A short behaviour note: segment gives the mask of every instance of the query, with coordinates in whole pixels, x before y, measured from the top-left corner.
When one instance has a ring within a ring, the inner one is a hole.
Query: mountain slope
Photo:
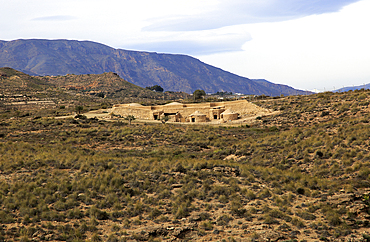
[[[165,94],[152,91],[135,85],[126,81],[114,73],[91,74],[79,75],[70,74],[62,76],[32,76],[8,67],[0,68],[0,93],[13,94],[19,94],[30,95],[30,93],[41,92],[61,90],[73,91],[80,94],[96,95],[100,97],[115,98],[139,98],[162,99],[165,95],[167,99],[175,99],[187,96],[185,93],[167,93]]]
[[[345,87],[338,89],[332,92],[346,92],[352,90],[352,91],[357,90],[363,89],[367,90],[365,89],[370,89],[370,83],[366,84],[364,84],[359,86]]]
[[[62,40],[47,40],[34,39],[28,40],[0,41],[0,66],[8,66],[26,73],[36,75],[94,74],[98,74],[106,72],[115,72],[124,79],[142,87],[154,85],[161,85],[165,90],[176,91],[182,91],[190,93],[197,89],[202,89],[209,93],[214,93],[218,91],[228,91],[248,94],[263,95],[278,95],[305,94],[305,92],[291,88],[283,88],[276,84],[263,84],[222,70],[202,62],[192,57],[183,55],[163,54],[115,49],[105,45],[88,41]]]
[[[41,91],[46,89],[51,86],[51,84],[39,78],[34,77],[8,67],[3,67],[5,68],[0,68],[0,93],[12,93],[21,92],[26,93],[32,91]]]
[[[280,94],[287,95],[294,95],[298,94],[296,89],[293,88],[287,85],[279,84],[275,84],[264,79],[251,79],[255,82],[265,87],[266,92],[270,91],[272,93],[280,92]],[[308,91],[304,91],[300,90],[299,93],[300,94],[306,94],[304,95],[312,94],[312,92]]]

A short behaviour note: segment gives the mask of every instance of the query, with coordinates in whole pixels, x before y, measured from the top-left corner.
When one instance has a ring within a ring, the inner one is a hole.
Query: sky
[[[165,53],[190,55],[204,62],[235,74],[253,79],[265,79],[274,83],[284,84],[303,90],[331,91],[346,86],[356,86],[370,83],[370,33],[367,26],[370,22],[370,0],[193,0],[98,0],[65,0],[61,1],[39,0],[0,0],[1,5],[0,26],[0,40],[31,39],[62,39],[89,40],[105,44],[114,48]]]

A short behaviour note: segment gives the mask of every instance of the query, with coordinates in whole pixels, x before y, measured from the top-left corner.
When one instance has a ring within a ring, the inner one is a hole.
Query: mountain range
[[[334,91],[332,92],[346,92],[352,90],[352,91],[356,90],[365,89],[370,89],[370,83],[366,84],[365,84],[357,86],[350,86],[341,88]]]
[[[202,62],[195,58],[186,55],[166,54],[116,49],[103,44],[89,41],[65,40],[20,39],[11,41],[0,41],[0,67],[10,67],[31,75],[51,75],[56,76],[70,74],[99,74],[107,72],[117,73],[123,79],[136,85],[143,87],[159,85],[167,91],[180,91],[190,93],[198,89],[202,89],[208,93],[215,93],[219,91],[269,96],[307,94],[307,92],[295,89],[286,85],[275,84],[262,79],[254,80],[239,76]]]

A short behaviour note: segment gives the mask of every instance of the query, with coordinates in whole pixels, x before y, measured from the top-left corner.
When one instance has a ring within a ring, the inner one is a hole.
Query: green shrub
[[[212,230],[213,228],[213,224],[209,221],[204,221],[200,223],[199,227],[202,229],[207,230],[205,231],[209,230]]]
[[[305,223],[300,219],[296,217],[293,217],[291,221],[292,224],[298,228],[303,228],[305,227]]]
[[[179,219],[184,218],[188,216],[189,216],[190,212],[188,206],[184,203],[174,209],[174,215],[176,219]]]
[[[265,199],[269,197],[271,197],[271,192],[266,188],[265,188],[258,194],[258,198],[261,199]]]
[[[306,211],[300,211],[296,213],[297,216],[305,220],[315,220],[316,218],[317,217],[313,214]]]
[[[252,190],[247,190],[244,195],[246,196],[244,197],[250,200],[252,200],[256,199],[257,196],[256,195]]]
[[[156,208],[152,209],[149,215],[150,220],[151,219],[154,219],[161,215],[162,213],[161,211]]]
[[[269,224],[279,224],[280,222],[276,219],[268,214],[267,213],[264,217],[264,223]]]
[[[227,225],[232,219],[233,221],[233,218],[225,214],[217,218],[217,225],[222,226]]]

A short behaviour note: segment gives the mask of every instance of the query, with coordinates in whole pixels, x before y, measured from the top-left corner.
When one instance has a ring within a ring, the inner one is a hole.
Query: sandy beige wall
[[[222,119],[225,121],[230,121],[239,119],[238,118],[238,113],[233,113],[231,114],[226,114],[222,115]]]
[[[125,117],[129,115],[133,115],[135,118],[140,119],[147,119],[151,120],[155,118],[154,117],[152,111],[147,109],[142,109],[134,107],[116,107],[112,109],[112,113],[117,114],[115,115],[120,115],[123,117]]]

